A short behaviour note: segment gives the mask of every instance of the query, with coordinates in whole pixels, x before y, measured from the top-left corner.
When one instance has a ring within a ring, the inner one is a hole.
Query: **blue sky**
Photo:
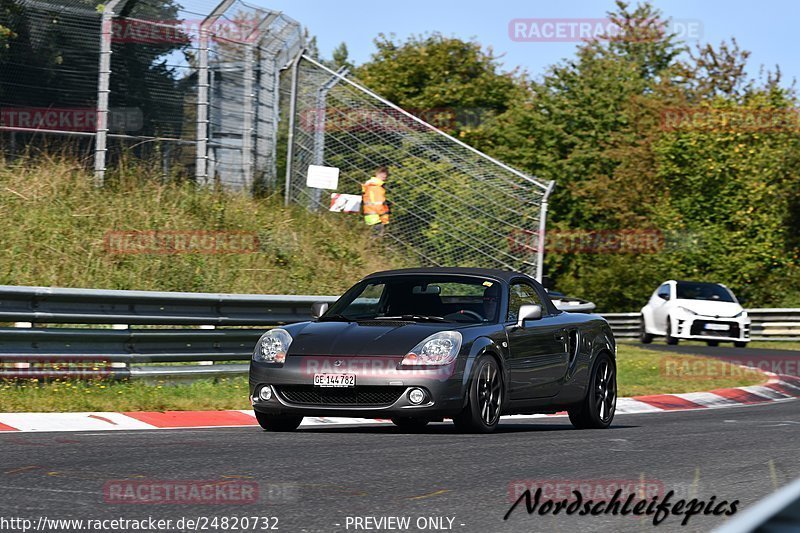
[[[613,0],[527,0],[498,0],[493,2],[474,0],[404,0],[400,2],[382,2],[359,0],[247,0],[248,4],[279,10],[296,19],[317,37],[321,53],[328,58],[339,42],[346,41],[352,58],[357,64],[366,61],[375,49],[372,41],[378,33],[393,33],[402,38],[415,34],[437,31],[447,35],[466,39],[475,38],[484,45],[492,47],[507,69],[522,67],[534,78],[543,74],[548,66],[574,54],[575,43],[537,42],[514,42],[509,35],[509,22],[514,19],[558,18],[563,19],[601,19],[614,5]],[[786,85],[794,78],[800,79],[800,46],[793,41],[797,37],[800,18],[800,2],[792,0],[725,0],[653,0],[654,4],[667,16],[677,20],[698,23],[702,27],[699,41],[717,44],[734,36],[742,48],[751,51],[749,72],[756,77],[762,64],[773,70],[775,64],[780,65]],[[187,9],[205,9],[215,4],[214,0],[182,0]]]

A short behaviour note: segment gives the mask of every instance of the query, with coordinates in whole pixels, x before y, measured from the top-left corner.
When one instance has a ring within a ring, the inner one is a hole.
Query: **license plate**
[[[314,374],[314,386],[325,387],[355,387],[356,378],[356,374]]]
[[[710,330],[723,331],[727,331],[731,328],[729,324],[724,324],[708,323],[705,325],[705,329]]]

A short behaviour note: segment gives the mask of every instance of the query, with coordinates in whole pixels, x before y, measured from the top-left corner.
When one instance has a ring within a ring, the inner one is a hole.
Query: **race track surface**
[[[383,531],[421,531],[415,524],[420,517],[452,517],[451,529],[423,529],[429,531],[493,532],[514,531],[708,531],[725,517],[695,516],[682,528],[681,517],[669,516],[655,529],[651,517],[527,515],[523,503],[504,521],[519,479],[531,483],[558,482],[562,488],[577,483],[595,487],[637,481],[676,492],[675,498],[738,500],[744,507],[800,475],[800,456],[797,445],[800,432],[800,401],[789,401],[739,408],[618,416],[610,430],[574,431],[566,418],[556,417],[527,422],[503,421],[496,435],[457,435],[451,423],[432,424],[424,434],[405,433],[392,426],[311,428],[288,434],[268,434],[254,428],[85,433],[0,434],[2,465],[0,472],[0,506],[4,517],[100,519],[105,518],[177,518],[267,516],[278,517],[279,532],[318,531],[322,532],[375,530],[354,527],[354,517],[410,517],[409,529],[379,529]],[[242,504],[133,504],[110,501],[108,487],[121,480],[147,480],[152,483],[180,480],[242,480],[259,485],[257,502]]]

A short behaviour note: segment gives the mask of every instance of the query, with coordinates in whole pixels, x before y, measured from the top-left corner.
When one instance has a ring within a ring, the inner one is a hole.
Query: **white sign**
[[[313,188],[334,190],[338,188],[339,168],[314,165],[310,165],[308,168],[307,181],[307,186]]]
[[[331,195],[331,199],[330,212],[340,212],[359,213],[361,209],[362,196],[357,195],[333,193]]]

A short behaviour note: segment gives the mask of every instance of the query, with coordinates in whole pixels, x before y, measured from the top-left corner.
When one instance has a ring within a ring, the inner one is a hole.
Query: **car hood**
[[[362,323],[350,322],[325,321],[321,322],[310,322],[288,329],[293,338],[287,356],[327,355],[338,356],[404,356],[417,344],[427,337],[439,331],[460,330],[476,326],[451,323],[427,323],[389,322],[382,324],[375,322]]]
[[[715,317],[733,317],[738,314],[744,309],[739,303],[702,300],[676,299],[675,305],[686,308],[700,315]]]

